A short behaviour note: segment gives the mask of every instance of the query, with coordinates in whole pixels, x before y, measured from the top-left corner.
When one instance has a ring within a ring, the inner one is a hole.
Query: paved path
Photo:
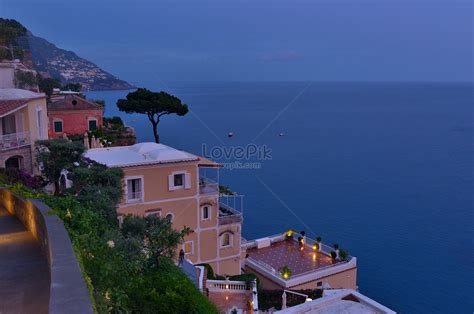
[[[20,221],[13,216],[9,215],[5,210],[0,208],[0,314],[27,314],[32,313],[39,314],[48,313],[50,282],[47,258],[41,253],[39,245],[31,234],[25,228]]]

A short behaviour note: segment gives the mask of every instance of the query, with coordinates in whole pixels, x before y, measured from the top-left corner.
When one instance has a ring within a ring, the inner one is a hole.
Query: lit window
[[[54,121],[54,132],[59,133],[63,132],[63,122],[61,121]]]
[[[184,249],[185,254],[193,254],[193,241],[187,241],[189,242],[185,242],[183,246],[183,251]]]
[[[134,179],[131,179],[127,180],[127,200],[130,201],[138,201],[142,200],[142,179],[138,178]]]
[[[97,129],[97,120],[89,120],[88,123],[88,129],[89,131],[93,131]]]
[[[202,207],[202,219],[205,220],[211,219],[210,218],[210,206],[207,205]]]
[[[221,247],[230,247],[232,243],[232,235],[229,233],[224,233],[221,237]]]
[[[175,174],[174,177],[174,186],[177,187],[182,187],[184,184],[184,174]]]

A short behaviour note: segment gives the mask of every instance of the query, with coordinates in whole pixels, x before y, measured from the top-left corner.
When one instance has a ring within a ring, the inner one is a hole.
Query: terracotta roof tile
[[[68,95],[61,99],[48,104],[48,111],[52,111],[75,110],[104,110],[103,106],[93,102],[85,100],[85,99],[78,96],[72,95]]]
[[[26,104],[31,99],[17,99],[15,100],[0,100],[0,117],[2,117],[7,114],[14,110],[19,108]]]

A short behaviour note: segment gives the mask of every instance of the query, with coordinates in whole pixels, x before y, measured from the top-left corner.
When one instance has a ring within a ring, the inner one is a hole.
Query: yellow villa
[[[125,215],[131,214],[141,216],[158,215],[169,220],[177,230],[188,227],[193,231],[184,239],[182,247],[188,260],[193,264],[207,263],[211,265],[215,273],[222,275],[235,275],[243,272],[252,273],[259,277],[262,287],[269,289],[357,289],[357,259],[349,255],[339,256],[339,248],[333,248],[292,231],[292,237],[286,232],[253,240],[246,240],[241,237],[242,223],[242,196],[234,195],[223,195],[219,193],[219,169],[221,165],[209,160],[162,144],[148,143],[141,143],[130,146],[99,148],[94,148],[87,151],[85,157],[110,167],[121,167],[124,172],[124,196],[118,209],[119,221]],[[222,283],[209,281],[208,284],[220,285]],[[286,266],[289,271],[282,271]]]
[[[34,152],[34,141],[48,138],[48,124],[46,98],[44,94],[21,89],[9,88],[4,89],[0,89],[0,167],[11,168],[18,168],[30,173],[38,173],[39,170],[35,163]]]
[[[162,144],[150,143],[142,143],[131,146],[127,146],[89,149],[84,156],[109,167],[121,167],[124,172],[124,195],[118,209],[119,219],[128,214],[143,216],[158,215],[169,220],[177,230],[188,226],[192,231],[185,239],[182,248],[186,254],[186,258],[194,264],[207,263],[211,265],[216,273],[231,275],[240,274],[242,256],[241,245],[242,207],[242,196],[234,195],[219,195],[218,174],[220,165],[212,161]]]

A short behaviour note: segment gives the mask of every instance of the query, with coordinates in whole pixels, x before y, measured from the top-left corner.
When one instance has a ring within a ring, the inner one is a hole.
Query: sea
[[[143,86],[156,91],[163,90],[178,97],[190,107],[189,113],[182,117],[171,115],[162,117],[159,128],[162,143],[197,154],[217,159],[226,166],[220,172],[220,183],[244,196],[244,218],[243,237],[250,239],[281,233],[290,228],[300,231],[304,230],[309,237],[321,236],[324,242],[331,245],[336,243],[357,258],[359,291],[400,313],[474,313],[474,300],[473,111],[473,85],[468,83],[240,82],[185,82],[164,84],[160,82],[144,82]],[[105,116],[120,116],[126,124],[134,128],[139,141],[153,141],[151,126],[144,115],[121,113],[116,106],[117,99],[124,98],[129,91],[86,92],[87,98],[106,100]]]

